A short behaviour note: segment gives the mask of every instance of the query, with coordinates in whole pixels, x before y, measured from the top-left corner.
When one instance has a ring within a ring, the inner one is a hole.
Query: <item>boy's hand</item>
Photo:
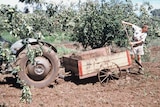
[[[122,24],[125,24],[125,21],[122,21]]]
[[[133,47],[135,44],[134,42],[130,42],[129,45]]]
[[[128,22],[122,21],[122,24],[130,25],[131,26],[135,24],[133,24]]]

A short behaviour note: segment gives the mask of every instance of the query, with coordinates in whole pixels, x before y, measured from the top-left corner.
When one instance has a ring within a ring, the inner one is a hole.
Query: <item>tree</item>
[[[144,2],[140,7],[138,16],[135,12],[139,9],[135,6],[134,6],[131,0],[126,0],[126,2],[122,2],[118,0],[110,0],[110,2],[106,2],[105,0],[101,0],[103,1],[101,3],[92,1],[86,2],[85,4],[81,4],[80,8],[79,8],[77,13],[78,13],[76,18],[75,23],[76,24],[73,31],[74,31],[73,35],[74,39],[75,40],[81,43],[85,48],[89,46],[93,48],[97,48],[102,47],[106,45],[109,45],[114,42],[115,43],[119,46],[126,46],[127,44],[127,39],[125,35],[124,29],[121,23],[122,20],[130,22],[140,26],[147,23],[150,27],[150,30],[148,34],[150,36],[146,39],[149,41],[153,39],[150,39],[156,37],[157,33],[157,29],[159,29],[158,25],[159,21],[154,20],[155,18],[150,15],[148,11],[151,11],[152,7],[149,2]],[[133,35],[133,32],[131,28],[129,31],[129,35]]]
[[[40,3],[42,1],[40,0],[19,0],[19,1],[27,4]]]
[[[155,16],[160,17],[160,9],[155,9],[151,11],[152,16]]]
[[[101,2],[97,1],[88,0],[87,2],[83,3],[79,2],[77,5],[71,5],[68,7],[61,5],[56,5],[48,3],[45,4],[46,8],[46,11],[42,10],[43,9],[38,9],[32,13],[24,14],[26,13],[19,12],[14,9],[10,7],[5,7],[1,8],[1,14],[0,18],[2,19],[0,25],[0,29],[6,29],[11,32],[14,36],[17,36],[21,38],[31,37],[35,36],[37,32],[41,32],[42,35],[49,35],[53,36],[61,34],[72,38],[72,40],[80,42],[85,48],[89,46],[93,48],[97,48],[112,44],[113,42],[120,46],[125,46],[127,43],[127,39],[121,23],[122,20],[131,22],[139,26],[146,23],[150,26],[149,37],[153,37],[153,35],[159,34],[159,30],[160,21],[156,18],[150,15],[149,12],[152,6],[148,2],[144,2],[140,7],[139,14],[138,16],[135,12],[138,8],[134,6],[131,0],[122,1],[118,0],[112,0],[108,1],[102,0]],[[22,0],[22,2],[31,3],[38,3],[41,5],[41,0]],[[132,30],[129,30],[129,34],[133,36]]]
[[[123,4],[125,3],[119,1],[111,0],[110,2],[106,2],[104,1],[100,3],[98,2],[87,2],[87,3],[82,5],[78,14],[76,25],[74,29],[74,39],[82,43],[82,44],[85,48],[89,46],[90,46],[93,48],[97,48],[102,47],[106,45],[108,45],[114,42],[118,45],[120,46],[124,46],[126,42],[126,38],[121,22],[123,19],[128,20],[132,19],[132,21],[135,21],[136,19],[136,15],[133,10],[133,6],[131,3],[131,1],[126,2],[126,4]]]

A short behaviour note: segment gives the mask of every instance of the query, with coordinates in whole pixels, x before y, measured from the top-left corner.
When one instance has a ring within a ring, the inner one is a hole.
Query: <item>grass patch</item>
[[[6,32],[1,32],[1,35],[0,36],[3,36],[1,37],[8,41],[12,43],[13,43],[20,39],[19,37],[15,37],[11,35],[9,34],[11,33],[4,31]]]
[[[63,57],[61,56],[72,53],[77,53],[75,52],[78,51],[73,49],[67,48],[64,46],[62,45],[65,43],[69,43],[71,41],[71,37],[70,37],[69,33],[67,34],[64,32],[57,32],[55,33],[51,36],[45,36],[43,40],[51,44],[55,44],[54,45],[56,48],[58,52],[57,52],[59,57]]]
[[[151,41],[148,45],[147,43],[147,47],[145,44],[144,49],[145,54],[142,56],[142,61],[145,62],[152,61],[150,62],[155,62],[160,59],[156,57],[151,57],[151,51],[148,49],[154,46],[157,47],[155,46],[160,46],[160,41],[159,43],[160,39],[160,38],[157,38],[152,40]]]
[[[75,53],[78,51],[73,49],[72,49],[64,47],[65,46],[58,46],[60,47],[56,47],[56,48],[58,52],[58,56],[61,57],[64,55],[68,54]]]
[[[66,32],[57,32],[55,33],[51,36],[45,36],[44,41],[47,41],[49,43],[58,43],[67,42],[71,40],[71,39],[70,35],[65,33]]]
[[[53,36],[45,36],[44,41],[47,41],[49,43],[53,43],[54,42],[56,38]]]
[[[158,46],[160,46],[160,42],[158,41],[160,41],[160,37],[156,37],[158,38],[151,40],[151,42],[149,43],[147,47]]]

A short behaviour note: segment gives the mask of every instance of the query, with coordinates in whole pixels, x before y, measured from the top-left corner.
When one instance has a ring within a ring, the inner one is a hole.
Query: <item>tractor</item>
[[[42,88],[47,86],[57,78],[60,65],[60,62],[58,57],[56,53],[57,53],[57,51],[55,47],[49,43],[42,41],[38,39],[28,38],[24,39],[22,39],[15,42],[16,43],[11,44],[9,48],[11,52],[10,51],[10,55],[14,56],[14,60],[11,62],[8,61],[2,57],[2,54],[0,57],[0,72],[3,74],[11,73],[11,72],[16,69],[13,68],[17,68],[18,72],[16,74],[17,77],[24,83],[29,86],[32,86],[38,88]],[[0,38],[1,44],[8,42],[1,38],[1,40]]]

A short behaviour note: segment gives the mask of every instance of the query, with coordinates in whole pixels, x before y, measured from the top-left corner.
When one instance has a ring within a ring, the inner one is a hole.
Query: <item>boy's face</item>
[[[144,26],[146,27],[143,27],[142,32],[148,32],[148,26]]]

